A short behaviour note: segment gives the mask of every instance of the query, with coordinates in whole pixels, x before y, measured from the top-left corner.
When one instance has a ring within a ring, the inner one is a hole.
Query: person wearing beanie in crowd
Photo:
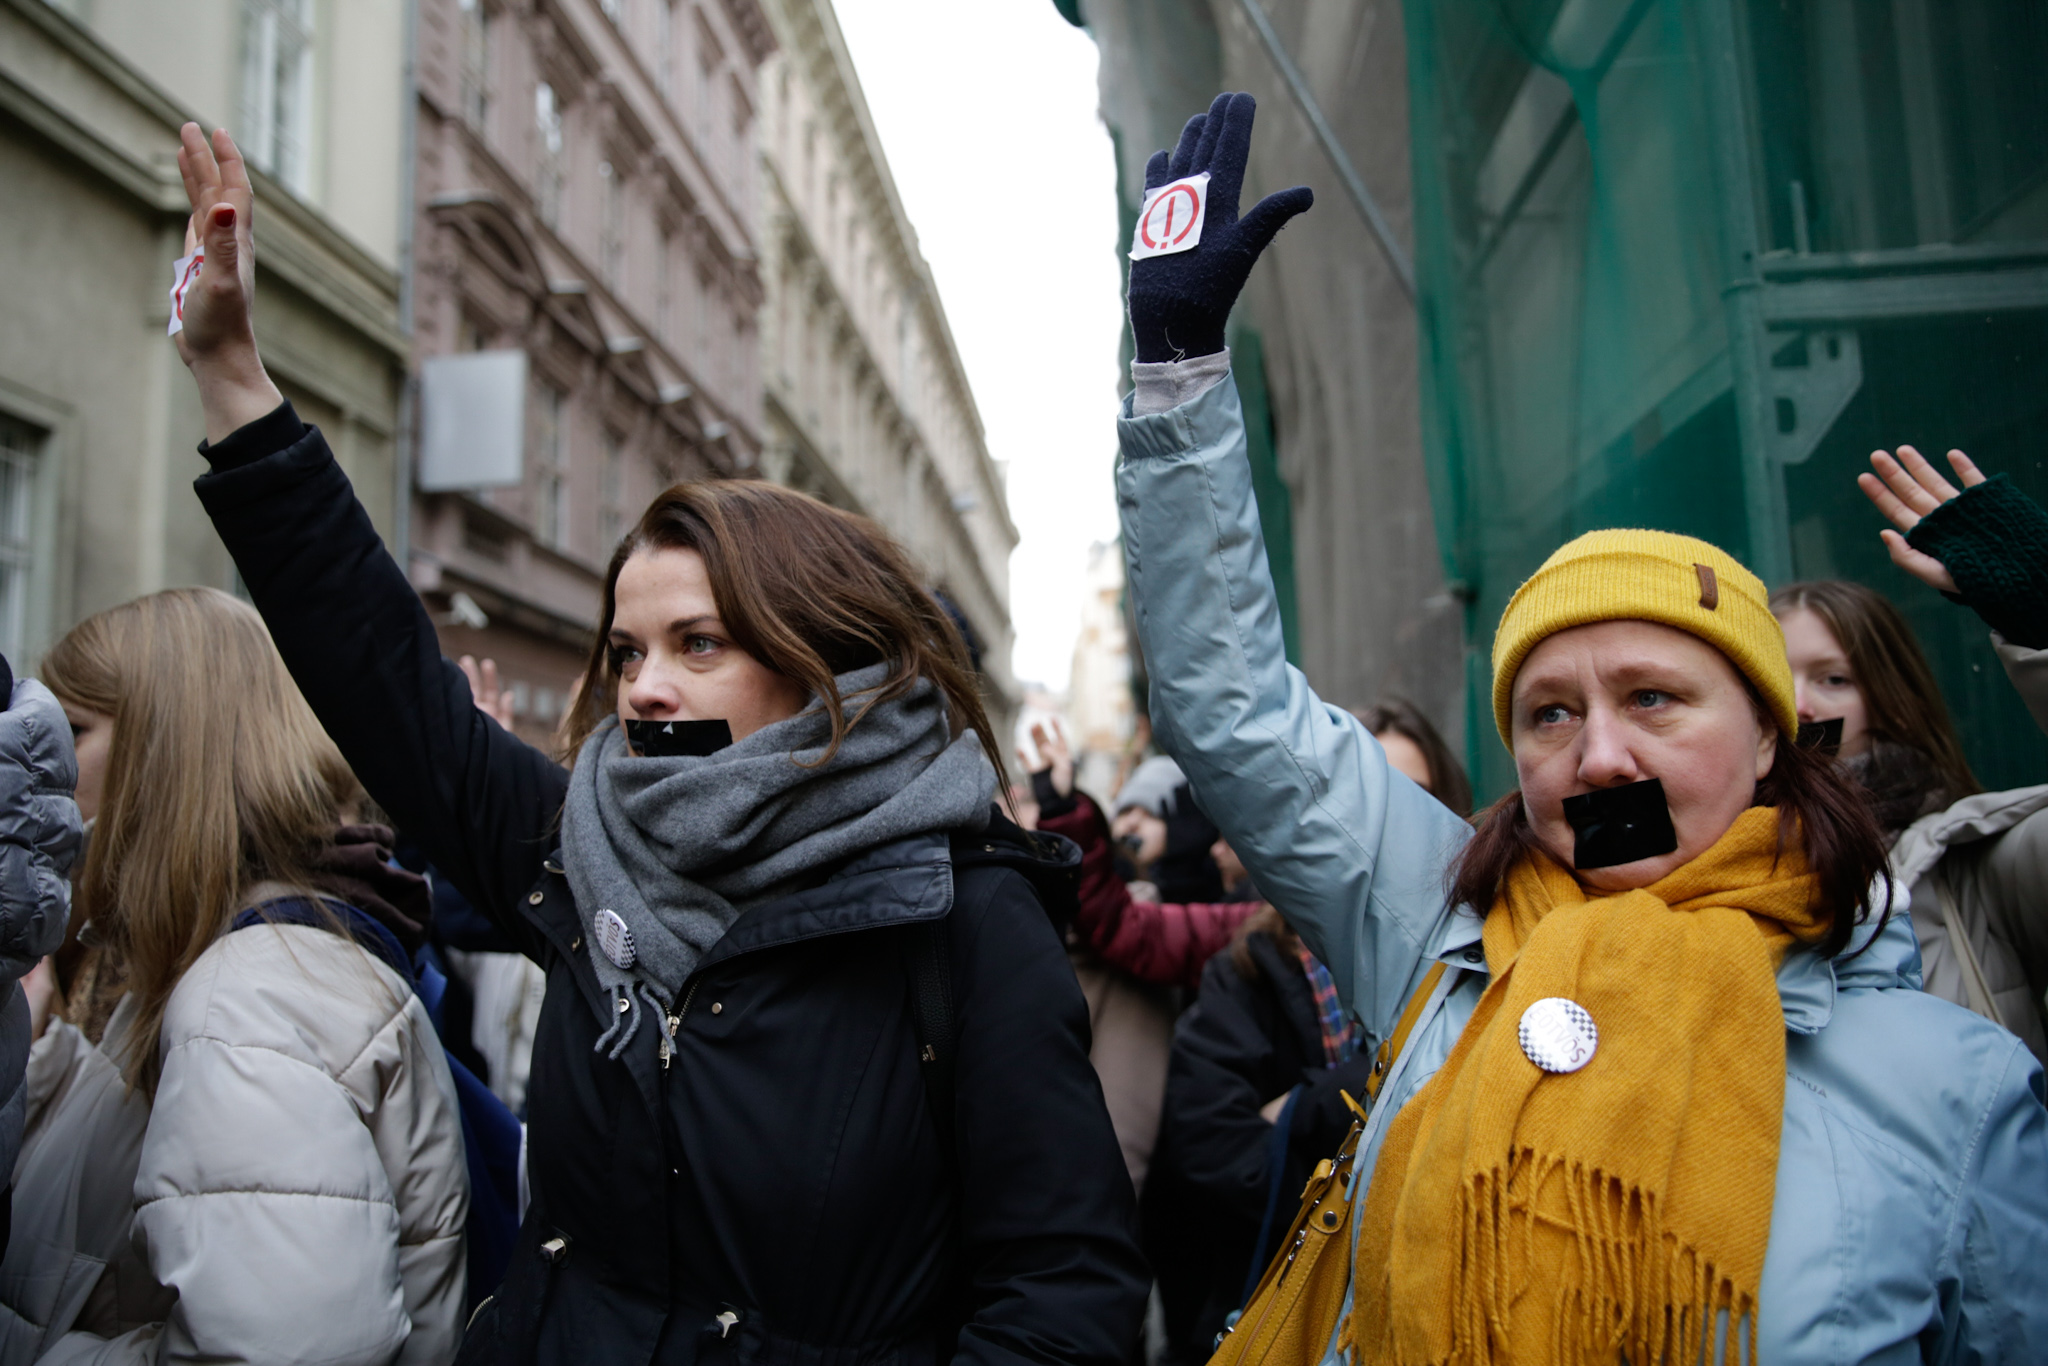
[[[2048,1062],[2048,785],[1984,793],[1971,771],[1925,655],[1901,612],[1863,584],[1826,580],[1790,584],[1773,595],[1772,606],[1785,631],[1803,723],[1836,723],[1838,755],[1867,795],[1892,847],[1892,873],[1909,889],[1927,990],[2004,1025]],[[2044,731],[2048,731],[2048,513],[2003,477],[1987,479],[1960,450],[1948,454],[1960,490],[1910,445],[1876,454],[1859,483],[1897,528],[1883,533],[1894,561],[1914,577],[1975,610],[1991,629],[1991,642],[2009,680]]]
[[[1797,702],[1783,637],[1758,578],[1710,543],[1654,530],[1596,530],[1562,546],[1511,596],[1492,644],[1494,718],[1520,784],[1471,826],[1390,769],[1381,745],[1287,664],[1222,332],[1260,249],[1312,196],[1283,190],[1238,216],[1254,109],[1249,95],[1224,95],[1147,167],[1148,188],[1207,172],[1206,217],[1196,247],[1132,261],[1128,295],[1138,359],[1119,429],[1118,497],[1157,730],[1262,890],[1332,973],[1339,997],[1375,1050],[1413,999],[1418,1019],[1379,1091],[1359,1147],[1350,1290],[1332,1342],[1357,1366],[1389,1363],[1766,1361],[1776,1366],[1915,1361],[2038,1362],[2048,1357],[2048,1134],[2040,1064],[2009,1032],[1922,991],[1913,930],[1889,905],[1885,844],[1861,793],[1827,754],[1797,744]]]
[[[187,298],[179,349],[200,391],[210,468],[195,488],[307,700],[375,799],[437,869],[547,974],[528,1090],[530,1202],[505,1282],[465,1329],[459,1363],[857,1363],[863,1366],[1123,1366],[1137,1338],[1147,1291],[1131,1192],[1088,1055],[1086,1013],[1054,925],[1077,855],[1065,841],[1021,831],[993,805],[1001,764],[961,637],[902,549],[872,522],[761,480],[681,483],[657,495],[610,554],[561,765],[484,716],[319,432],[301,422],[268,378],[255,344],[250,184],[230,138],[185,125],[180,161],[206,261]]]

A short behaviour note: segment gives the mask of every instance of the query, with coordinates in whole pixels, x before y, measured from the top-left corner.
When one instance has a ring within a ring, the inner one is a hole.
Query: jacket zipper
[[[684,1017],[685,1017],[702,978],[693,979],[678,1012],[667,1016],[667,1029],[661,1042],[660,1053],[661,1066],[664,1071],[669,1070],[674,1050],[671,1042]]]

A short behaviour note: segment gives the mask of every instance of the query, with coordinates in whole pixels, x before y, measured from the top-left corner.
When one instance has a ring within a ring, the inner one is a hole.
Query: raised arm
[[[212,469],[196,488],[296,682],[370,794],[471,901],[529,948],[536,947],[511,907],[538,873],[567,782],[559,766],[478,712],[462,671],[443,658],[433,626],[398,565],[391,559],[319,432],[300,423],[266,375],[254,341],[251,197],[242,162],[224,131],[209,144],[187,124],[179,160],[193,208],[186,252],[203,243],[206,260],[185,301],[179,349],[200,390]]]
[[[1158,153],[1148,171],[1148,185],[1210,170],[1208,217],[1194,251],[1132,262],[1131,309],[1139,343],[1138,388],[1119,423],[1118,494],[1129,580],[1151,683],[1151,718],[1162,747],[1182,764],[1206,812],[1234,847],[1259,887],[1331,970],[1341,995],[1375,1037],[1382,1037],[1407,997],[1424,946],[1445,913],[1444,871],[1470,831],[1455,815],[1389,767],[1380,746],[1354,717],[1323,703],[1285,659],[1279,616],[1252,489],[1242,412],[1221,353],[1177,362],[1173,348],[1184,337],[1220,353],[1221,323],[1255,256],[1286,216],[1307,206],[1305,190],[1269,197],[1239,221],[1234,215],[1253,115],[1250,96],[1223,96],[1205,117],[1191,122],[1173,159]],[[1215,319],[1215,327],[1158,323],[1192,314]],[[1207,270],[1161,263],[1190,262],[1213,248],[1218,255]],[[1189,308],[1186,295],[1208,300],[1207,310]]]
[[[1960,449],[1947,452],[1953,484],[1913,447],[1902,445],[1893,453],[1878,450],[1870,457],[1874,472],[1859,475],[1859,487],[1894,526],[1880,533],[1894,562],[1912,576],[1975,611],[1993,632],[1993,643],[2009,679],[2043,732],[2048,734],[2048,512],[2002,476],[1987,478]]]

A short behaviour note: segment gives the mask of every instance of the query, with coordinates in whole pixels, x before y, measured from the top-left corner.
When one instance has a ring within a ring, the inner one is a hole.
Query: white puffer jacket
[[[462,1329],[468,1189],[457,1101],[443,1052],[422,1003],[396,974],[337,933],[302,926],[260,925],[225,935],[204,953],[171,995],[162,1030],[163,1069],[135,1174],[133,1236],[152,1276],[179,1296],[166,1321],[111,1338],[73,1331],[52,1344],[42,1362],[331,1363],[350,1366],[447,1362]]]

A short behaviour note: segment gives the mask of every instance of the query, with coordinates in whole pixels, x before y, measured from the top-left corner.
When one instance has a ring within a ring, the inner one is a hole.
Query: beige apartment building
[[[779,48],[761,72],[760,235],[766,301],[762,330],[763,472],[770,477],[876,519],[898,537],[969,623],[978,641],[993,723],[1006,736],[1020,700],[1010,669],[1009,556],[1019,537],[1008,513],[1002,476],[987,450],[978,411],[934,284],[900,200],[829,0],[764,0]]]
[[[408,572],[436,616],[447,652],[494,656],[511,682],[522,734],[543,742],[560,719],[599,614],[603,575],[614,545],[657,491],[682,478],[755,472],[763,449],[757,327],[764,293],[754,232],[756,75],[774,40],[755,0],[418,0],[417,163],[412,313],[420,405]]]
[[[381,532],[398,535],[396,451],[407,347],[402,325],[405,0],[0,0],[0,270],[0,585],[0,648],[22,673],[79,617],[143,593],[183,583],[235,587],[234,569],[189,487],[204,465],[193,449],[204,432],[195,395],[167,334],[168,289],[189,212],[174,161],[178,127],[186,118],[232,129],[255,170],[259,338],[275,379],[307,419],[322,425]]]

